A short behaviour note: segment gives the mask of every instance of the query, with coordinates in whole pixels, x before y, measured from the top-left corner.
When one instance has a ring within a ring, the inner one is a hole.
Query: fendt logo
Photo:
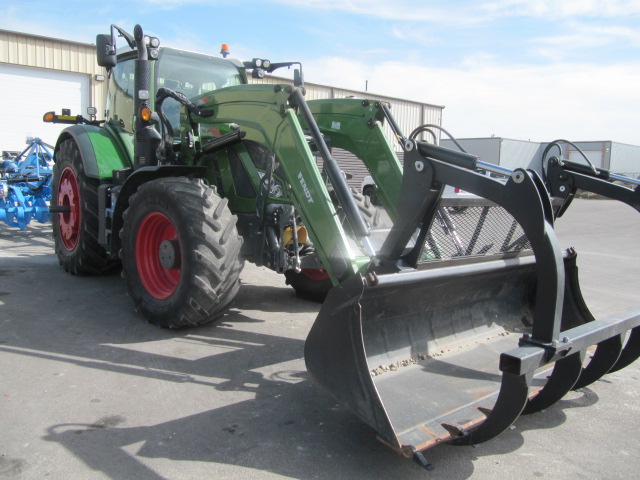
[[[308,188],[303,176],[301,172],[298,173],[298,178],[308,201],[308,203],[313,203],[313,199]]]

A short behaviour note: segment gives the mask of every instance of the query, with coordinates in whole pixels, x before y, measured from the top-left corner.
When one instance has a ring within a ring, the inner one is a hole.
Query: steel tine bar
[[[573,388],[574,390],[588,386],[610,371],[619,359],[622,351],[622,335],[616,335],[597,344],[595,351],[587,366],[583,368],[579,378]]]
[[[462,437],[455,439],[451,442],[458,445],[471,445],[485,442],[495,437],[507,429],[515,422],[522,412],[525,407],[528,400],[529,388],[533,374],[530,372],[523,375],[518,375],[507,372],[503,372],[501,386],[495,406],[490,410],[486,410],[487,416],[486,420],[473,430]]]
[[[529,414],[538,412],[549,407],[554,404],[570,391],[571,391],[581,374],[584,355],[580,350],[561,359],[556,362],[554,368],[545,385],[536,396],[529,400],[522,414]]]
[[[612,368],[610,369],[608,373],[612,373],[622,369],[628,366],[640,357],[640,326],[631,330],[629,337],[621,353],[620,357]]]

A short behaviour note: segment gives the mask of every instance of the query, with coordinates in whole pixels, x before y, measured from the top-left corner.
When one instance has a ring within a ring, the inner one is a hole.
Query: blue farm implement
[[[52,191],[50,185],[52,177],[51,165],[53,160],[53,155],[47,147],[52,148],[39,138],[28,137],[27,142],[28,146],[24,151],[14,158],[3,159],[0,168],[0,220],[12,227],[16,227],[22,230],[29,224],[32,219],[44,224],[50,220],[49,207],[47,203],[51,198]]]

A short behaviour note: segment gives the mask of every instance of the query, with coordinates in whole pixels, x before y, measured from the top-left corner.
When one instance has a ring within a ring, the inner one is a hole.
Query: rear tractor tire
[[[376,228],[380,225],[381,219],[379,210],[374,206],[369,196],[359,193],[357,189],[353,188],[351,190],[351,194],[360,214],[369,228]],[[345,232],[350,238],[355,238],[355,235],[349,223],[345,212],[339,202],[336,193],[332,191],[330,193],[330,197],[335,206],[338,219],[342,225]]]
[[[111,273],[120,268],[120,261],[109,258],[105,250],[98,242],[98,192],[99,180],[87,177],[78,147],[74,140],[68,139],[61,143],[53,170],[52,194],[51,205],[68,208],[68,212],[51,214],[52,230],[55,249],[60,265],[71,274],[92,274],[97,275]]]
[[[221,316],[235,297],[240,287],[240,275],[244,262],[240,255],[242,240],[236,229],[237,217],[230,212],[227,200],[220,197],[201,180],[181,177],[158,179],[145,183],[131,196],[128,209],[124,213],[124,224],[121,232],[123,273],[129,295],[141,313],[150,321],[164,327],[177,328],[200,325],[211,322]]]

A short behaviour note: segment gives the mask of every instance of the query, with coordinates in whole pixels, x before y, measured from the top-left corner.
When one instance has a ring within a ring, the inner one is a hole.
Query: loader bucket
[[[330,292],[307,339],[304,353],[307,367],[315,381],[377,431],[381,440],[407,456],[445,441],[454,440],[484,421],[496,404],[504,378],[498,367],[500,354],[518,346],[518,339],[529,329],[536,283],[533,257],[459,265],[429,270],[383,275],[369,283],[358,275]],[[528,378],[507,382],[500,412],[495,412],[491,437],[507,428],[520,414],[528,397]]]
[[[407,457],[425,458],[420,452],[441,443],[474,444],[489,440],[506,429],[523,413],[531,413],[550,406],[576,386],[579,378],[587,385],[608,372],[620,356],[622,334],[603,333],[590,363],[583,367],[586,347],[572,349],[552,362],[543,361],[538,368],[514,373],[503,365],[505,352],[537,350],[521,342],[531,330],[536,284],[535,258],[530,254],[518,257],[496,260],[466,259],[456,265],[375,276],[356,276],[331,290],[308,336],[305,347],[305,362],[313,380],[374,429],[383,443]],[[568,250],[564,256],[566,281],[563,305],[562,331],[573,332],[594,321],[582,298],[578,284],[575,252]],[[640,323],[640,314],[636,313],[632,325]]]

